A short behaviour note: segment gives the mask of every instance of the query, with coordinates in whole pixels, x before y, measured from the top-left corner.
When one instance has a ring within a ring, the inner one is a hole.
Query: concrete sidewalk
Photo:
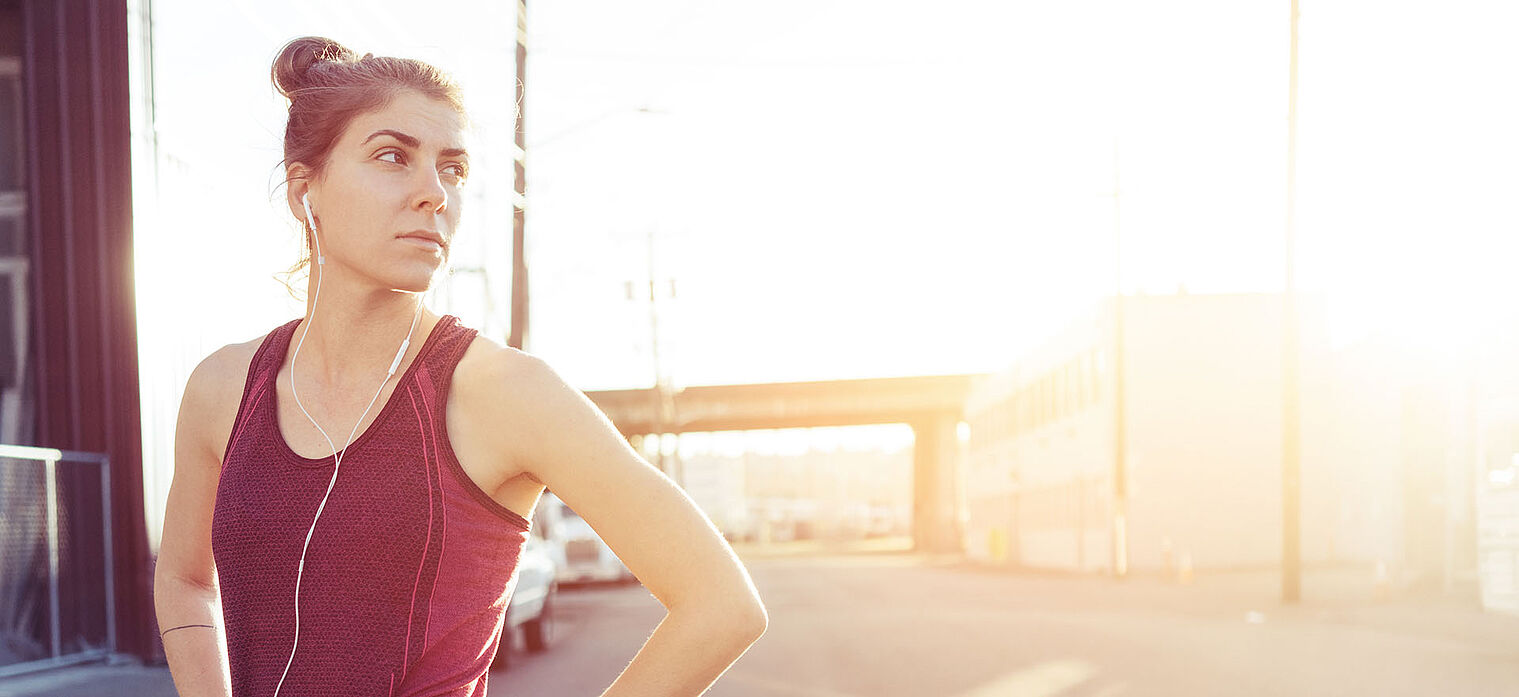
[[[9,678],[0,678],[0,697],[177,697],[168,666],[143,666],[130,657],[120,657],[116,661],[86,664],[51,669]]]

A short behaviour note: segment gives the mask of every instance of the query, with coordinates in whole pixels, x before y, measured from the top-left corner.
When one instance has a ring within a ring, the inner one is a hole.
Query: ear
[[[310,168],[303,163],[295,162],[287,166],[287,203],[292,214],[295,218],[304,228],[306,221],[306,212],[301,197],[311,192]],[[319,196],[313,195],[313,201]]]

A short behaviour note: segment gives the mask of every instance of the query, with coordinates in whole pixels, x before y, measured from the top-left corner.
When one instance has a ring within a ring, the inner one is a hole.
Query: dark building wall
[[[105,452],[111,459],[111,490],[118,649],[147,658],[154,652],[154,620],[151,601],[151,564],[144,515],[131,215],[127,7],[124,0],[22,0],[9,4],[19,8],[23,80],[25,84],[28,200],[31,368],[37,384],[35,445],[70,450]]]

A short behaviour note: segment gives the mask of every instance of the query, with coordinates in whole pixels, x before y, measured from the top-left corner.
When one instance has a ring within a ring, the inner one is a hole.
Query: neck
[[[393,290],[363,293],[342,292],[343,288],[337,284],[324,283],[318,298],[314,284],[308,294],[306,314],[297,327],[291,341],[291,360],[299,359],[301,380],[310,377],[326,386],[358,388],[379,383],[394,360],[402,341],[410,337],[406,355],[415,354],[438,319],[437,315],[423,306],[421,293]],[[397,375],[405,368],[398,366]]]

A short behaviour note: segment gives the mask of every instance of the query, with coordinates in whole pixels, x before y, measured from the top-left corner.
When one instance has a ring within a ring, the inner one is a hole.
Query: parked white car
[[[554,558],[558,583],[607,582],[637,582],[636,577],[623,563],[587,522],[551,492],[545,492],[540,499],[539,508],[542,512],[544,525],[542,532],[548,542],[547,549]]]
[[[555,625],[554,609],[558,586],[555,548],[557,544],[543,538],[542,509],[541,503],[533,516],[534,520],[528,539],[523,548],[518,563],[516,584],[511,593],[501,638],[492,668],[505,668],[510,665],[512,652],[517,646],[516,635],[521,634],[523,646],[530,652],[545,651],[553,642]]]

